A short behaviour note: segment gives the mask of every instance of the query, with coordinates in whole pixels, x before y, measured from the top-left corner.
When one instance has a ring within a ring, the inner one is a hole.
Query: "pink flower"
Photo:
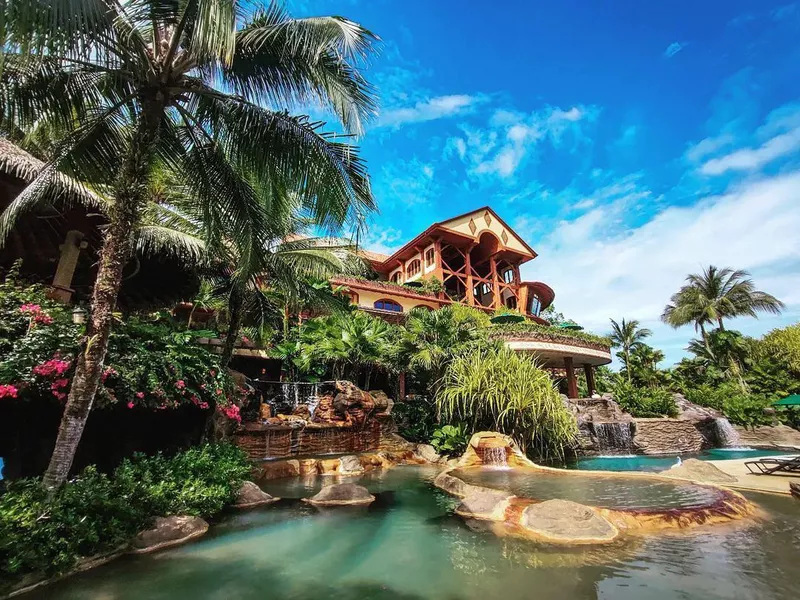
[[[31,303],[27,303],[20,306],[20,312],[27,314],[35,315],[41,313],[41,305]]]
[[[140,392],[136,392],[135,396],[139,399],[143,399],[145,396],[144,392],[138,391]]]
[[[206,402],[201,402],[199,405],[200,408],[204,410],[209,408],[209,404]]]
[[[200,400],[198,396],[196,395],[192,395],[190,398],[192,402],[196,405],[199,404]]]
[[[13,385],[0,385],[0,398],[9,397],[16,398],[18,393],[18,389]]]
[[[63,378],[61,378],[54,381],[51,386],[51,389],[56,389],[63,388],[68,386],[70,382],[69,379]]]
[[[250,340],[247,336],[242,335],[241,338],[242,342],[246,344],[250,344],[251,341]]]
[[[41,324],[48,325],[53,323],[54,319],[50,316],[41,312],[40,314],[36,314],[33,318],[34,322]]]
[[[165,410],[167,408],[166,404],[163,404],[163,403],[158,406],[157,407],[158,410]]]
[[[241,419],[240,410],[238,406],[234,405],[229,406],[221,409],[227,418],[237,421],[237,423],[241,423]]]
[[[70,367],[70,362],[62,360],[58,358],[54,358],[34,367],[32,371],[33,374],[45,377],[56,376],[62,376]]]
[[[127,408],[130,409],[134,408],[134,403],[131,401],[130,400],[127,404]]]
[[[221,395],[223,394],[223,390],[219,388],[216,389],[216,393],[217,395]]]
[[[178,380],[175,385],[176,385],[176,388],[180,389],[184,389],[185,387],[185,381],[183,380]]]
[[[107,367],[104,371],[101,377],[103,382],[107,381],[106,380],[109,376],[113,376],[118,374],[116,370],[111,367]]]

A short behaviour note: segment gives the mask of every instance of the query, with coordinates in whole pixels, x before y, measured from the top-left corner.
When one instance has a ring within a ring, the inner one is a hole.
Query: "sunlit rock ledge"
[[[481,432],[473,435],[464,454],[455,466],[439,474],[433,483],[445,492],[463,499],[455,513],[466,519],[488,522],[490,530],[498,535],[519,537],[559,544],[597,544],[614,542],[620,535],[672,530],[682,530],[728,522],[753,516],[758,508],[739,493],[716,484],[646,473],[619,473],[588,471],[577,472],[540,466],[527,459],[513,440],[507,436],[493,432]],[[521,475],[575,478],[576,483],[583,478],[618,479],[621,491],[635,480],[639,483],[681,481],[680,485],[697,486],[697,491],[708,490],[709,501],[701,505],[682,507],[610,508],[578,503],[567,499],[539,499],[514,495],[511,491],[494,489],[465,482],[457,475],[467,469],[507,469]]]

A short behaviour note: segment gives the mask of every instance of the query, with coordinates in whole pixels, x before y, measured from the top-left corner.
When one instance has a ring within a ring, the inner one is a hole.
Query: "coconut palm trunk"
[[[104,238],[100,263],[93,291],[90,318],[81,351],[78,356],[75,373],[51,459],[43,478],[44,485],[50,489],[60,486],[67,479],[98,388],[108,347],[114,312],[122,281],[123,270],[132,253],[134,231],[146,199],[147,171],[158,134],[159,124],[164,108],[164,102],[152,101],[145,106],[132,140],[128,155],[115,185],[116,202],[110,214],[110,222]]]
[[[236,342],[239,336],[244,316],[244,292],[241,288],[241,284],[235,283],[230,292],[229,305],[229,319],[225,342],[222,353],[221,360],[221,365],[228,367],[232,359]]]

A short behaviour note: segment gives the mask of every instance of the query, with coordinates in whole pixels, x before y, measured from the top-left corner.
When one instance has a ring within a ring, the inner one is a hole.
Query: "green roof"
[[[773,403],[773,406],[800,406],[800,394],[795,394],[783,399]]]

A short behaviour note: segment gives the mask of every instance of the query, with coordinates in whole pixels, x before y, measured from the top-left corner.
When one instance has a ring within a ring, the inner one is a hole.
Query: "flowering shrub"
[[[237,407],[231,407],[232,403],[240,401],[245,391],[239,389],[226,370],[220,368],[218,357],[196,343],[196,339],[202,332],[177,331],[170,322],[154,322],[134,316],[115,324],[109,342],[109,349],[94,405],[98,407],[120,404],[130,409],[145,408],[155,410],[166,410],[190,403],[205,411],[218,405],[231,420],[240,421]],[[70,308],[49,299],[43,286],[20,286],[13,272],[0,285],[0,400],[11,399],[53,398],[62,403],[67,400],[83,333],[82,326],[73,325]]]

